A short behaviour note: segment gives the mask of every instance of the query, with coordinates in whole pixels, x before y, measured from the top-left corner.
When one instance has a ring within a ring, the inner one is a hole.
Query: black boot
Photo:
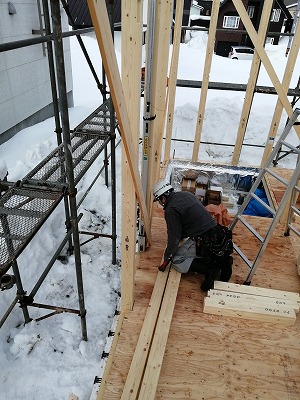
[[[196,257],[198,258],[194,258],[190,266],[189,271],[192,271],[200,274],[204,274],[211,269],[211,261],[210,257]]]
[[[206,291],[210,290],[213,286],[215,280],[218,280],[221,272],[221,269],[219,268],[213,267],[215,268],[210,268],[205,274],[205,279],[203,283],[201,285],[201,289],[202,291]]]
[[[230,256],[229,256],[224,263],[221,268],[220,279],[220,281],[227,282],[228,282],[232,274],[232,270],[233,258]]]

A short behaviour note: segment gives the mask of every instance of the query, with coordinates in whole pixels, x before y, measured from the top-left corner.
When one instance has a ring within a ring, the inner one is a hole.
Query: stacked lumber
[[[209,290],[207,296],[204,300],[204,313],[248,319],[290,326],[294,324],[296,320],[296,313],[299,312],[300,302],[300,298],[299,293],[290,292],[250,286],[236,284],[225,282],[215,281],[214,285],[214,289]]]
[[[159,378],[172,318],[181,277],[181,273],[168,266],[168,270],[163,273],[158,272],[152,294],[131,364],[126,380],[121,398],[121,400],[140,399],[145,399],[149,400],[155,398]]]

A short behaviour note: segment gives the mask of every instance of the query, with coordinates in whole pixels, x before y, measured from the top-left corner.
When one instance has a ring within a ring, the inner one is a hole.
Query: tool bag
[[[203,258],[210,257],[215,261],[219,262],[227,258],[233,251],[232,235],[232,231],[226,227],[219,224],[217,226],[204,233],[204,234],[195,238],[196,244],[196,255]]]

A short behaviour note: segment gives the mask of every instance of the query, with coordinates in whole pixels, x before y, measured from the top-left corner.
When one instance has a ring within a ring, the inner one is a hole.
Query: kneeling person
[[[206,291],[212,288],[215,280],[229,281],[232,273],[232,243],[228,229],[218,224],[194,194],[187,191],[175,192],[173,187],[168,183],[164,181],[159,181],[153,189],[154,201],[158,201],[164,208],[168,236],[166,249],[164,255],[164,263],[158,268],[163,271],[169,261],[172,260],[172,266],[181,273],[186,273],[189,271],[197,272],[205,275],[205,279],[201,286],[202,291]],[[187,238],[185,242],[179,246],[180,240]]]

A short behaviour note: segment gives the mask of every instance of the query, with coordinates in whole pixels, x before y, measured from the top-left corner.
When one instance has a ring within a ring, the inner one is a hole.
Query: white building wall
[[[46,57],[43,53],[43,45],[39,44],[18,49],[2,52],[0,54],[0,134],[10,132],[6,140],[20,129],[42,120],[50,116],[52,108],[48,106],[52,103],[52,99],[49,70],[46,47],[45,45]],[[17,13],[13,15],[9,15],[8,10],[8,2],[4,0],[0,0],[0,43],[4,43],[37,37],[40,34],[32,34],[32,30],[40,30],[37,0],[12,0]],[[72,81],[71,60],[69,38],[63,39],[65,57],[67,90],[72,95]],[[66,15],[63,11],[62,15],[63,31],[67,31],[69,28]]]

